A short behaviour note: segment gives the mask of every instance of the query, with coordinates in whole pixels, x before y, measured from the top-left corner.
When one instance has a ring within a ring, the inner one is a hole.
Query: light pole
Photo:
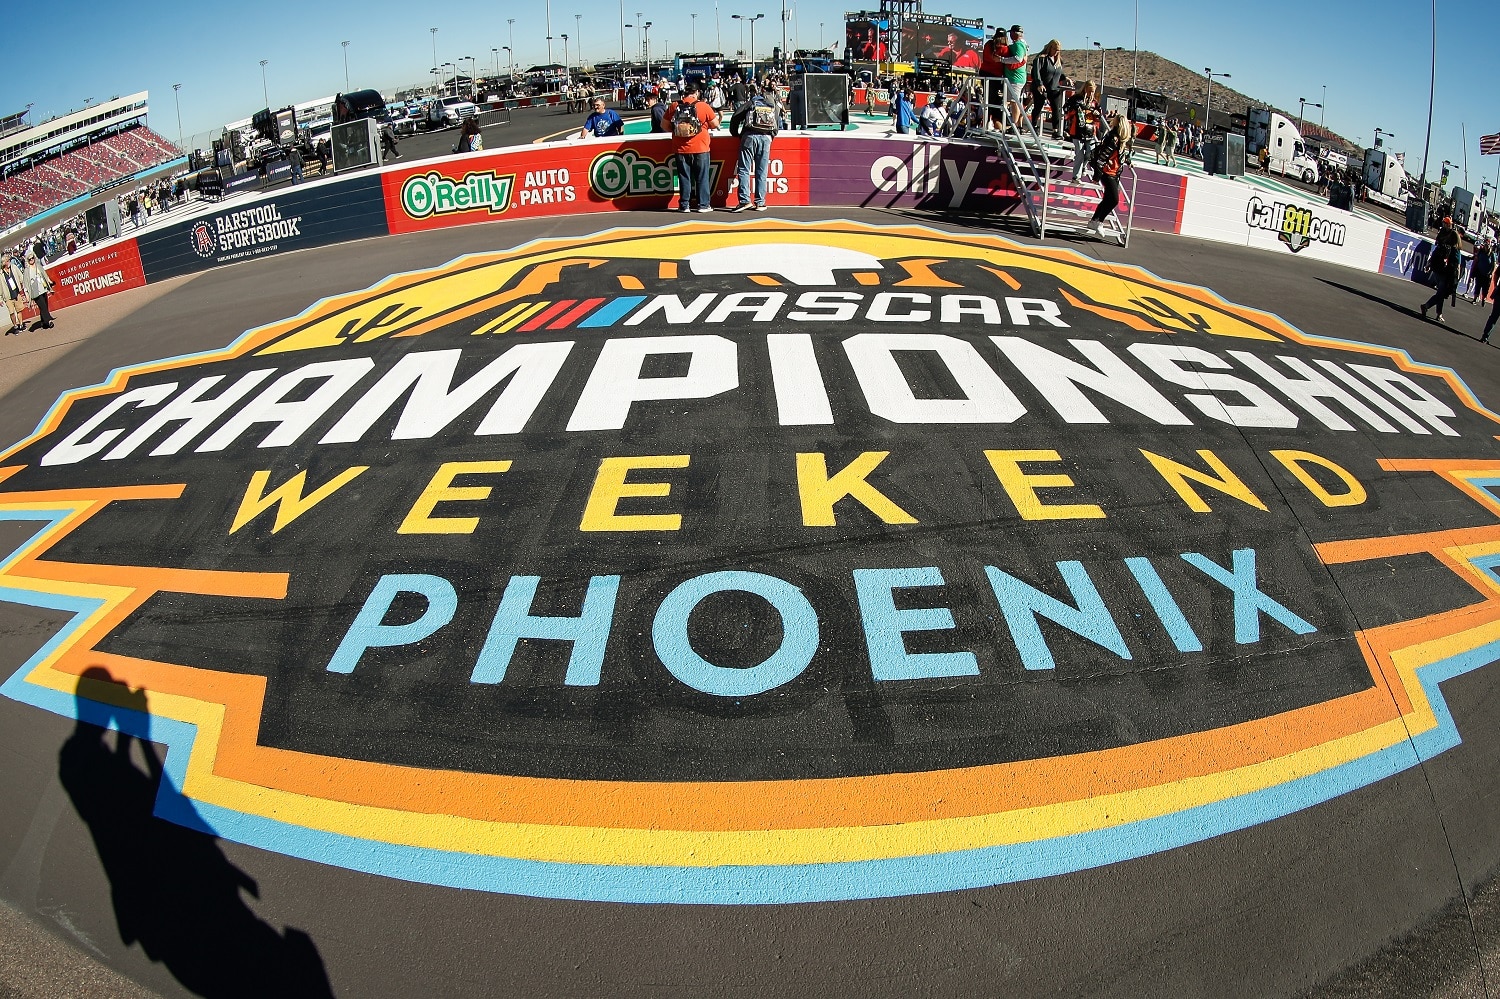
[[[1324,109],[1326,106],[1326,96],[1327,86],[1322,84],[1322,100],[1319,106],[1320,108],[1320,129],[1324,128],[1325,117],[1326,113]]]
[[[749,51],[750,69],[750,80],[755,80],[755,59],[754,28],[755,22],[765,17],[765,13],[759,13],[752,17],[736,14],[732,15],[733,19],[741,21],[741,29],[747,22],[750,28],[750,47]]]
[[[550,21],[550,0],[546,0],[545,8],[546,24],[547,58],[547,64],[551,67],[553,58],[552,49],[552,42],[553,38]]]
[[[348,39],[340,42],[343,51],[345,75],[346,81],[345,92],[349,92],[348,50],[349,43]]]
[[[453,77],[454,95],[455,97],[459,96],[458,92],[457,71],[457,64],[452,62],[445,62],[441,65],[444,67],[453,67]]]
[[[1138,88],[1139,48],[1139,0],[1135,0],[1134,7],[1133,50],[1133,62],[1132,87],[1133,91]]]
[[[690,14],[691,20],[691,39],[690,43],[692,51],[696,54],[696,19],[698,14],[695,12]]]
[[[432,61],[435,68],[433,73],[437,73],[440,66],[436,57],[436,35],[438,31],[438,27],[431,27],[430,30],[432,41],[432,47],[433,57]]]
[[[179,149],[185,151],[181,121],[180,108],[180,98],[179,94],[182,84],[180,83],[173,84],[174,96],[174,102],[176,105],[177,121],[179,128]]]
[[[1205,113],[1204,124],[1205,136],[1210,127],[1211,101],[1211,94],[1212,80],[1216,77],[1226,79],[1232,78],[1230,73],[1215,73],[1210,68],[1206,68],[1205,73],[1208,80],[1205,101]]]
[[[574,35],[576,47],[578,50],[580,72],[582,72],[584,65],[584,59],[582,51],[581,32],[581,13],[575,13],[575,31]]]
[[[477,60],[472,56],[465,56],[471,63],[470,81],[471,95],[471,99],[475,98],[479,96],[476,83],[477,69]]]
[[[1309,102],[1304,98],[1299,98],[1299,125],[1298,130],[1300,135],[1303,130],[1303,125],[1305,110],[1305,106],[1312,106],[1322,109],[1322,103],[1313,103]]]
[[[266,80],[266,67],[269,60],[263,59],[258,62],[262,70],[263,86],[263,96],[267,109],[269,109],[269,105],[268,92]]]
[[[620,83],[622,94],[626,84],[627,68],[625,38],[624,5],[624,0],[619,0],[620,46]]]
[[[569,40],[569,33],[562,33],[560,36],[564,43],[564,76],[570,76],[569,69],[570,65],[568,44]]]
[[[514,42],[514,27],[515,19],[510,17],[507,21],[509,34],[509,45],[505,47],[508,54],[510,66],[510,73],[511,77],[515,77]]]
[[[819,22],[819,49],[821,52],[824,48],[823,40],[824,36],[825,22]]]
[[[1419,183],[1420,201],[1422,205],[1419,232],[1425,232],[1428,220],[1426,212],[1427,196],[1426,179],[1430,145],[1433,108],[1433,101],[1435,94],[1436,36],[1436,0],[1432,0],[1431,10],[1432,28],[1432,43],[1428,118],[1421,175]]]
[[[722,46],[719,5],[718,0],[715,0],[715,18],[716,40],[716,48],[721,56],[723,51]]]
[[[787,28],[788,16],[786,4],[786,0],[781,0],[781,44],[780,48],[782,64],[781,68],[784,73],[786,64],[788,56],[787,47]]]
[[[1099,88],[1101,97],[1103,96],[1105,85],[1105,77],[1106,55],[1107,51],[1124,51],[1122,47],[1114,47],[1109,49],[1105,49],[1100,42],[1093,42],[1093,47],[1100,51],[1101,59],[1101,67]]]
[[[637,20],[634,25],[637,31],[637,49],[638,53],[644,53],[640,26],[643,16],[643,12],[635,12]]]
[[[492,47],[492,54],[494,70],[493,71],[496,78],[500,77],[498,57],[499,47]]]
[[[1381,128],[1377,127],[1374,132],[1373,147],[1378,148],[1381,146],[1380,137],[1383,135],[1387,137],[1394,137],[1394,133],[1391,133]]]
[[[503,48],[507,53],[507,62],[509,70],[509,76],[513,78],[515,74],[514,71],[514,63],[513,52],[510,46],[504,46]]]

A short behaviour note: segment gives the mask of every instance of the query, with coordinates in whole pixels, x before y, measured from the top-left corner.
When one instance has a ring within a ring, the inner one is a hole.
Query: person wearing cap
[[[706,102],[699,99],[699,84],[694,81],[688,83],[680,100],[672,105],[666,119],[672,135],[679,182],[679,211],[684,213],[695,210],[704,213],[712,212],[710,162],[711,130],[720,126],[720,118]]]
[[[1433,249],[1428,258],[1427,268],[1434,280],[1436,289],[1433,295],[1421,308],[1422,317],[1426,319],[1429,308],[1436,307],[1436,322],[1445,323],[1443,315],[1443,302],[1456,291],[1460,262],[1459,237],[1452,225],[1452,217],[1444,217]]]
[[[1003,60],[1009,49],[1005,28],[998,27],[993,36],[982,46],[980,76],[987,79],[985,101],[990,128],[1000,126],[999,115],[993,110],[1004,104],[1005,72]]]
[[[1010,30],[1010,41],[1006,53],[1001,59],[1006,81],[1006,105],[1011,121],[1018,121],[1022,113],[1022,93],[1026,81],[1027,63],[1027,47],[1022,26],[1013,24]]]

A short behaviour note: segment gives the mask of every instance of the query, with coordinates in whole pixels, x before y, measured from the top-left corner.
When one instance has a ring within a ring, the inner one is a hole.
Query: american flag
[[[1479,141],[1479,146],[1481,155],[1500,155],[1500,133],[1481,137]]]

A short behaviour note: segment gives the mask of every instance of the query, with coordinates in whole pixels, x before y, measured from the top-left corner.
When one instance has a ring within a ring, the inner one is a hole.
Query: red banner
[[[48,304],[53,310],[126,290],[141,287],[146,283],[136,239],[132,237],[98,250],[81,252],[48,265],[48,273],[57,286]]]
[[[392,234],[512,218],[528,218],[623,210],[662,210],[675,205],[676,176],[670,139],[664,136],[605,142],[577,141],[506,149],[427,162],[383,174],[387,219]],[[777,205],[808,205],[808,145],[806,139],[785,137],[773,140],[767,201]],[[714,206],[723,206],[734,181],[739,141],[728,135],[714,135],[711,150]]]

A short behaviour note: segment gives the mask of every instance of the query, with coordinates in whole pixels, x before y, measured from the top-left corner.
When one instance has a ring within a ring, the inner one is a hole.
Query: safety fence
[[[670,136],[642,136],[503,148],[322,180],[204,207],[185,219],[66,258],[50,267],[58,288],[54,305],[62,307],[183,274],[286,252],[361,238],[488,222],[622,211],[666,210],[676,198]],[[1025,233],[1026,213],[1017,186],[993,146],[912,137],[798,133],[781,135],[773,142],[767,202],[774,206],[902,209],[989,217],[1008,232]],[[1369,271],[1425,282],[1430,240],[1320,203],[1277,194],[1233,179],[1193,176],[1138,164],[1133,227],[1313,258]],[[735,164],[739,142],[728,135],[714,135],[710,152],[715,207],[738,202]]]

